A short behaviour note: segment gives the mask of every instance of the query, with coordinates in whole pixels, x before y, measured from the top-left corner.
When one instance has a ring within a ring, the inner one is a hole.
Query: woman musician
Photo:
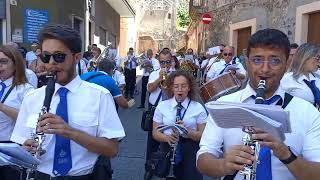
[[[320,107],[320,93],[319,95],[320,82],[319,78],[315,77],[314,73],[319,69],[320,63],[320,47],[309,43],[305,43],[300,46],[297,50],[292,60],[292,64],[288,71],[283,77],[281,81],[285,84],[284,89],[289,93],[294,96],[299,97],[313,104],[317,107]]]
[[[183,71],[175,71],[169,75],[167,80],[168,92],[170,99],[160,102],[155,111],[153,122],[153,138],[161,143],[160,149],[166,151],[174,144],[178,144],[175,153],[173,170],[175,178],[172,179],[183,180],[202,180],[202,175],[196,170],[196,153],[199,148],[199,142],[205,126],[207,114],[203,106],[195,100],[196,94],[196,84],[195,80],[190,73]],[[176,123],[185,127],[189,131],[185,137],[179,137],[170,129],[161,132],[157,129],[161,125],[173,125]],[[178,104],[182,105],[178,121],[176,121],[176,116],[178,116]]]
[[[32,85],[28,83],[25,73],[25,69],[24,60],[20,52],[13,46],[7,45],[0,47],[0,99],[0,124],[1,130],[0,137],[0,141],[9,141],[12,132],[15,124],[22,101],[26,93],[34,89]],[[0,166],[0,174],[1,180],[5,180],[9,179],[12,180],[19,179],[20,174],[16,171],[7,166]]]

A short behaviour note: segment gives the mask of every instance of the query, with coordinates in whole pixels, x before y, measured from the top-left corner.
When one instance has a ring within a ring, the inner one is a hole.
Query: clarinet
[[[32,153],[32,155],[39,159],[42,154],[43,154],[44,150],[42,149],[43,143],[45,140],[45,135],[44,133],[39,131],[38,128],[38,124],[40,121],[40,117],[45,114],[49,112],[50,108],[51,101],[55,90],[55,85],[56,77],[55,73],[47,76],[48,79],[48,83],[45,90],[45,96],[44,100],[43,105],[39,114],[38,122],[36,128],[35,133],[33,133],[31,134],[32,140],[38,144],[36,148],[35,152]],[[27,176],[26,179],[27,180],[34,180],[35,178],[35,171],[37,168],[37,166],[35,164],[32,168],[28,168],[26,171]]]
[[[253,127],[243,127],[243,129],[242,129],[245,133],[244,137],[242,139],[243,143],[245,146],[249,146],[253,151],[254,149],[254,155],[255,159],[251,165],[247,164],[245,165],[244,170],[240,171],[240,174],[244,176],[243,180],[255,180],[256,178],[256,170],[257,166],[259,163],[259,157],[260,145],[258,142],[258,141],[252,139],[252,134],[256,133]],[[265,80],[260,80],[257,88],[257,92],[256,97],[255,104],[263,104],[265,99]]]
[[[166,178],[176,178],[174,174],[174,170],[173,170],[175,163],[175,156],[178,143],[179,139],[179,134],[176,129],[173,129],[173,132],[178,135],[176,143],[171,146],[171,154],[172,152],[170,159],[170,166],[168,176],[167,174]],[[176,122],[180,121],[181,119],[180,120],[180,116],[178,113],[176,116]],[[181,102],[178,102],[178,107],[181,106]]]

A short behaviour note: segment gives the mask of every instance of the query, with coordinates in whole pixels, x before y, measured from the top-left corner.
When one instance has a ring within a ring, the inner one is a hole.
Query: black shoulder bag
[[[282,104],[282,107],[284,110],[290,102],[292,100],[293,96],[287,93],[285,93],[285,95],[283,103],[283,105],[282,102],[283,101],[279,100],[276,105],[281,105]],[[228,175],[223,178],[223,180],[234,180],[235,176],[237,175],[238,171],[237,171],[232,175]]]
[[[162,91],[161,91],[154,105],[150,106],[148,109],[148,110],[143,111],[141,123],[141,129],[145,131],[152,131],[153,122],[153,118],[154,112],[160,100],[162,93]]]

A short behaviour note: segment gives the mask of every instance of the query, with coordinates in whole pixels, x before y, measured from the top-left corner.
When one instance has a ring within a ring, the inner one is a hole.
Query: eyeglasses
[[[51,58],[51,56],[53,57],[54,61],[58,63],[62,63],[64,62],[67,55],[68,54],[62,53],[58,53],[50,54],[42,53],[40,56],[43,63],[49,63],[49,62]]]
[[[181,90],[179,89],[184,90],[186,89],[190,86],[188,84],[184,84],[178,85],[179,84],[174,84],[173,86],[174,90]]]
[[[227,56],[233,56],[233,54],[231,53],[225,53],[222,55]]]
[[[160,61],[160,64],[163,65],[167,64],[171,64],[171,60],[163,60],[165,61]]]
[[[275,69],[275,70],[280,68],[282,63],[283,63],[280,59],[276,58],[273,58],[269,60],[263,60],[263,58],[258,57],[254,57],[249,59],[255,66],[260,66],[264,64],[266,62],[267,62],[271,69]]]
[[[1,58],[0,61],[0,65],[7,65],[10,60],[6,58]]]

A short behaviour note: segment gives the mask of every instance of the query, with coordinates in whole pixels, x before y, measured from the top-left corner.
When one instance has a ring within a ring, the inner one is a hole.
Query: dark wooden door
[[[248,28],[239,29],[238,31],[237,48],[237,54],[239,57],[242,53],[242,50],[247,48],[249,37],[250,39],[251,33],[251,27],[246,27]]]
[[[320,11],[316,12],[311,14],[309,14],[308,29],[308,31],[307,42],[311,43],[315,43],[320,44],[320,33],[319,35],[320,29]]]

